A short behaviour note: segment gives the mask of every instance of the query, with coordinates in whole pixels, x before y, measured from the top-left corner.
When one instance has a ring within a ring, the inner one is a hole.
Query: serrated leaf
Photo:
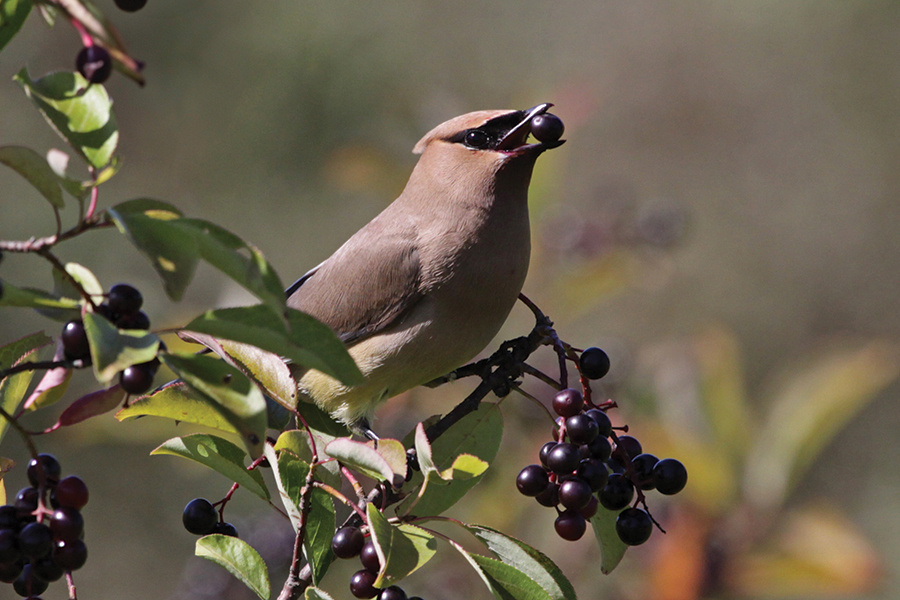
[[[417,472],[411,481],[404,485],[404,490],[412,493],[398,505],[397,514],[404,515],[412,513],[423,516],[441,514],[457,502],[480,481],[484,471],[475,462],[468,459],[456,464],[459,456],[472,456],[489,466],[499,450],[503,427],[502,416],[496,404],[483,401],[478,409],[462,419],[431,444],[431,458],[435,471],[444,472],[457,466],[461,467],[461,473],[466,469],[474,469],[471,477],[456,478],[442,485],[435,485],[435,478],[423,488],[423,475]]]
[[[616,519],[618,515],[618,511],[610,511],[599,507],[597,513],[589,520],[601,550],[601,572],[605,574],[611,573],[623,558],[628,546],[622,542],[615,530]]]
[[[223,413],[223,408],[219,403],[187,386],[184,382],[176,382],[164,386],[132,402],[115,415],[119,422],[143,416],[152,416],[170,419],[179,422],[188,422],[231,433],[239,434],[237,427]]]
[[[32,185],[56,209],[64,208],[64,201],[58,176],[42,156],[30,148],[18,146],[2,146],[0,150],[0,163],[4,164],[16,171]],[[0,37],[2,37],[2,23],[0,23]]]
[[[42,332],[36,332],[0,347],[0,370],[14,366],[28,359],[40,348],[52,342],[52,340]],[[33,372],[25,371],[0,379],[0,405],[9,414],[14,414],[25,395],[33,377]],[[9,426],[9,422],[0,417],[0,440],[2,440]]]
[[[308,587],[304,592],[304,600],[334,600],[330,595],[323,590],[315,587]]]
[[[486,578],[490,581],[495,598],[506,600],[551,600],[551,596],[536,582],[521,571],[510,565],[498,560],[478,554],[471,554],[472,560],[480,567]]]
[[[1,51],[18,32],[32,10],[33,4],[32,0],[3,0],[0,4],[0,49]]]
[[[246,454],[240,447],[224,439],[207,434],[198,433],[170,439],[151,452],[151,455],[167,454],[182,457],[199,463],[223,475],[228,479],[237,483],[244,488],[265,500],[269,500],[269,492],[265,485],[262,477],[258,470],[248,471],[244,465]]]
[[[127,394],[118,384],[106,389],[92,392],[72,402],[61,414],[56,424],[51,429],[63,426],[69,426],[80,422],[92,417],[111,411],[122,403]]]
[[[392,484],[403,481],[405,474],[405,469],[401,472],[394,471],[394,466],[369,443],[360,442],[347,438],[338,438],[329,443],[325,448],[326,453],[351,469],[357,470],[376,480],[385,480]]]
[[[206,355],[182,355],[166,353],[162,355],[163,362],[190,387],[219,405],[219,412],[236,430],[253,458],[261,455],[267,426],[266,402],[260,389],[238,370],[214,357]]]
[[[488,527],[477,525],[465,525],[467,529],[488,547],[500,560],[524,573],[542,587],[550,597],[556,600],[577,600],[575,590],[558,566],[545,555],[531,546],[519,540]]]
[[[160,342],[157,335],[145,331],[119,330],[107,319],[94,313],[88,312],[83,317],[85,329],[89,342],[94,373],[97,380],[104,383],[109,381],[128,366],[151,361],[157,354]]]
[[[367,506],[367,518],[372,536],[381,565],[381,569],[374,585],[381,588],[389,586],[403,579],[427,563],[436,554],[437,544],[435,538],[425,530],[410,524],[402,524],[398,526],[389,523],[385,516],[370,502]]]
[[[268,600],[270,593],[270,584],[267,566],[256,550],[239,538],[217,534],[212,534],[196,540],[195,555],[209,560],[221,566],[243,583],[263,600]]]
[[[77,72],[56,72],[35,80],[31,79],[24,67],[14,78],[23,88],[26,94],[35,104],[48,122],[65,141],[94,168],[102,168],[111,162],[118,140],[118,131],[115,116],[112,110],[112,103],[104,87],[99,84],[90,84]]]
[[[330,328],[305,314],[292,309],[286,310],[287,321],[264,304],[222,309],[208,311],[187,324],[184,329],[254,346],[267,352],[287,358],[308,368],[316,369],[350,386],[362,382],[362,376],[346,349]],[[251,371],[259,368],[248,364]],[[244,355],[243,359],[251,359],[250,355]]]

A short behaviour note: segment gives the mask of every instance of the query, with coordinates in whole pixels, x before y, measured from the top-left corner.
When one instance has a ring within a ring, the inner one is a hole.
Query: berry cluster
[[[221,534],[233,537],[239,537],[236,528],[231,523],[222,521],[213,504],[203,498],[195,498],[186,505],[182,517],[183,525],[188,532],[197,535]]]
[[[0,506],[0,581],[13,584],[14,591],[21,597],[35,598],[46,590],[51,582],[59,580],[65,572],[77,570],[85,564],[87,551],[83,538],[84,522],[80,510],[88,502],[88,490],[83,480],[76,476],[61,477],[61,465],[52,454],[40,454],[37,459],[33,459],[28,466],[27,475],[31,486],[19,490],[13,505]],[[45,497],[49,492],[49,508]]]
[[[646,541],[652,532],[653,520],[646,511],[636,506],[644,501],[643,490],[656,489],[666,495],[678,493],[686,485],[687,473],[683,465],[675,459],[659,459],[643,452],[640,442],[632,436],[616,434],[609,418],[603,408],[590,405],[579,390],[568,388],[557,393],[553,401],[553,409],[559,416],[556,440],[545,443],[539,453],[540,464],[527,465],[519,474],[516,483],[521,494],[533,497],[543,506],[556,508],[558,512],[554,530],[565,540],[579,540],[586,532],[587,522],[601,506],[607,510],[620,511],[616,524],[617,535],[625,544],[638,545]],[[579,370],[584,378],[599,379],[609,371],[610,361],[606,353],[598,348],[589,348],[579,356]],[[627,508],[635,497],[635,489],[639,492],[635,507]]]
[[[351,594],[355,597],[362,599],[393,600],[422,600],[419,596],[408,597],[403,589],[395,585],[382,589],[373,586],[380,568],[380,563],[374,543],[370,540],[366,540],[360,528],[352,526],[346,526],[337,530],[332,540],[332,550],[337,558],[348,559],[359,556],[363,568],[355,573],[351,578],[350,585]]]
[[[135,288],[126,284],[117,284],[110,289],[106,296],[106,301],[97,307],[97,313],[110,321],[119,329],[146,330],[150,327],[150,319],[141,308],[143,301],[141,293]],[[66,359],[70,361],[82,361],[85,365],[91,361],[89,344],[83,321],[78,319],[67,322],[60,335]],[[153,360],[127,367],[119,374],[119,381],[123,389],[130,394],[143,394],[149,390],[160,364],[159,360],[155,358]]]

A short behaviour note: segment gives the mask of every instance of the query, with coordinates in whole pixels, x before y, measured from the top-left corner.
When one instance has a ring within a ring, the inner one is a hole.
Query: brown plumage
[[[345,423],[359,427],[379,402],[452,371],[477,355],[498,332],[519,295],[528,269],[530,249],[527,191],[536,157],[563,142],[526,144],[532,116],[545,113],[550,104],[543,104],[526,111],[481,111],[462,115],[438,126],[420,140],[413,151],[422,154],[400,196],[324,261],[288,289],[288,305],[308,313],[327,324],[345,343],[366,379],[360,386],[348,387],[317,371],[299,371],[301,397],[312,401]]]

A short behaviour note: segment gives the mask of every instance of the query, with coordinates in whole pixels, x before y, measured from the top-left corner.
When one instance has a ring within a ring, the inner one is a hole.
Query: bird
[[[364,377],[363,383],[351,387],[319,371],[292,365],[300,400],[312,402],[357,433],[377,439],[368,422],[376,406],[394,396],[445,375],[471,360],[491,342],[509,315],[523,287],[529,265],[531,245],[527,193],[536,159],[545,151],[562,145],[562,121],[547,111],[553,104],[543,103],[526,110],[482,110],[455,117],[431,129],[412,150],[420,156],[402,192],[392,203],[354,234],[329,257],[287,288],[287,306],[307,313],[330,327],[345,345]],[[549,135],[534,126],[543,121]],[[530,133],[538,140],[528,144]]]

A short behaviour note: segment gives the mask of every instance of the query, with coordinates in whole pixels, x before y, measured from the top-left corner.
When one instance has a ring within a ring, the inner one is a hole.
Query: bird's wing
[[[388,327],[407,313],[422,296],[419,289],[420,265],[415,236],[413,229],[387,232],[370,231],[378,227],[368,227],[369,235],[353,237],[328,259],[302,277],[287,290],[289,307],[306,312],[331,327],[342,341],[349,344],[363,339]]]

